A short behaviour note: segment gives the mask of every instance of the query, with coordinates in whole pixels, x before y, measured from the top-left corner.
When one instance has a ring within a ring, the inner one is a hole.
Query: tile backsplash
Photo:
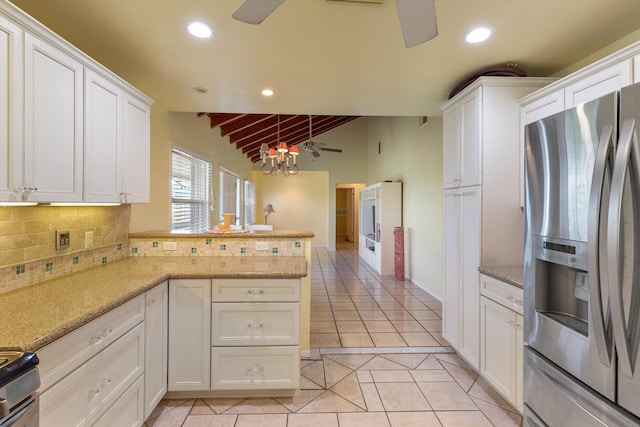
[[[0,293],[109,262],[125,258],[129,255],[128,237],[130,205],[119,206],[62,207],[44,206],[22,207],[0,207]],[[55,240],[56,230],[70,230],[70,244],[68,248],[56,250]],[[93,231],[93,247],[85,249],[84,240],[85,232]]]

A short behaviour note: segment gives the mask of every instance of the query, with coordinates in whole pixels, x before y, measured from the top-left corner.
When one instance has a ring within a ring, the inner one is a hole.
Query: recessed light
[[[482,42],[488,39],[492,34],[492,29],[488,27],[478,27],[469,32],[465,38],[466,41],[473,44]]]
[[[209,90],[207,88],[203,87],[195,87],[194,86],[193,91],[199,94],[204,94],[208,93]]]
[[[196,37],[201,38],[211,38],[213,34],[212,30],[209,26],[201,22],[196,21],[189,24],[187,28],[190,34]]]
[[[274,94],[273,90],[269,89],[265,89],[261,92],[263,96],[269,97],[273,95]]]

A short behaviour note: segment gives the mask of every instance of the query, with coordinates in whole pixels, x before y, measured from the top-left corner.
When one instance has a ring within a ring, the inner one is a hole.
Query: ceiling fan
[[[312,140],[312,117],[310,114],[309,119],[309,140],[298,146],[304,151],[312,152],[313,157],[319,157],[320,155],[319,150],[340,153],[344,150],[340,149],[327,147],[323,147],[327,144],[320,142],[316,142]]]
[[[433,38],[438,34],[436,21],[434,0],[395,0],[398,16],[402,30],[406,47],[412,47],[427,41]],[[262,22],[284,2],[284,0],[244,0],[236,10],[232,13],[232,17],[240,21],[256,25]],[[381,3],[385,0],[339,0],[341,1],[364,2],[374,2]]]

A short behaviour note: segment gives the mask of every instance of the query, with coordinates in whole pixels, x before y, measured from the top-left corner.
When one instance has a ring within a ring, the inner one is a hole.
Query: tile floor
[[[520,415],[481,379],[448,345],[441,337],[441,309],[438,301],[420,288],[408,282],[396,282],[392,277],[375,275],[359,262],[356,249],[349,245],[341,245],[336,252],[314,247],[312,266],[311,357],[301,362],[301,395],[291,398],[275,398],[163,400],[144,426],[151,427],[177,426],[190,427],[316,427],[390,427],[519,426],[522,422]]]

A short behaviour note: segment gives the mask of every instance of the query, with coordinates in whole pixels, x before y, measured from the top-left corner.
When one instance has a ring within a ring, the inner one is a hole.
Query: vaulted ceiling
[[[269,148],[275,147],[278,142],[285,141],[289,146],[300,144],[339,126],[358,118],[360,116],[342,116],[320,115],[311,116],[311,123],[308,115],[244,114],[222,113],[199,113],[198,116],[208,116],[212,129],[219,128],[221,137],[228,137],[229,143],[233,144],[254,163],[260,160],[260,148],[263,143],[268,144]]]

